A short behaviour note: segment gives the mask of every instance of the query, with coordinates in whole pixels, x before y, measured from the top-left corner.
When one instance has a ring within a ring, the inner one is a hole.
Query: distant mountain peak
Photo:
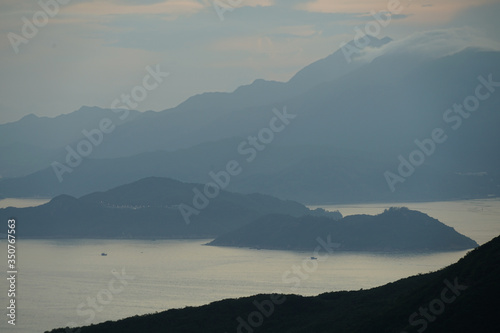
[[[24,116],[18,121],[29,121],[34,120],[39,118],[38,116],[32,113],[29,114]]]
[[[289,85],[300,88],[302,90],[307,90],[321,83],[332,81],[360,67],[363,64],[359,62],[352,62],[347,59],[342,48],[338,48],[335,52],[324,58],[316,61],[303,68],[294,75],[287,83]],[[393,40],[389,37],[385,37],[381,39],[368,35],[361,37],[367,39],[370,41],[361,43],[356,40],[353,40],[347,43],[350,47],[358,50],[362,50],[368,47],[375,48],[382,47]],[[355,52],[352,57],[354,59],[361,55]],[[361,49],[359,45],[363,46]]]
[[[106,110],[102,108],[97,106],[88,106],[84,105],[79,108],[79,109],[74,112],[76,112],[80,113],[81,112],[95,111],[97,110],[102,111]]]

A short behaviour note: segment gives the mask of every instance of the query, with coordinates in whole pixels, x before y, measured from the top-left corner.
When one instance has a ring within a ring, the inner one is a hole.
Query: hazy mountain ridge
[[[451,200],[486,197],[491,194],[500,194],[497,184],[494,180],[499,179],[498,171],[487,167],[487,174],[475,177],[467,172],[481,169],[460,168],[459,164],[452,168],[447,165],[438,166],[431,160],[420,168],[395,193],[391,193],[383,176],[386,170],[397,167],[398,162],[384,162],[373,156],[351,156],[352,153],[337,153],[334,147],[309,147],[269,145],[240,175],[231,179],[228,190],[244,193],[252,193],[257,192],[307,203],[364,202],[376,201]],[[51,167],[25,177],[14,179],[5,179],[0,182],[0,193],[6,197],[27,197],[31,196],[52,197],[65,193],[77,197],[97,191],[103,191],[150,176],[175,178],[185,182],[193,182],[202,183],[210,181],[209,172],[223,170],[226,162],[233,159],[245,161],[236,152],[240,139],[205,144],[182,151],[146,153],[126,158],[112,159],[87,159],[71,174],[65,174],[64,182],[59,182]],[[271,164],[273,169],[267,170]],[[436,156],[439,160],[444,157]]]
[[[112,138],[122,146],[117,149],[105,149],[97,153],[100,156],[110,157],[125,156],[151,150],[172,150],[187,148],[208,141],[216,141],[238,136],[246,136],[261,128],[269,121],[270,110],[274,107],[281,107],[284,102],[302,94],[321,84],[338,79],[364,65],[363,61],[354,61],[347,64],[343,51],[339,49],[332,54],[309,65],[302,69],[287,82],[270,81],[258,79],[248,85],[241,86],[229,93],[213,92],[192,96],[175,108],[156,113],[151,113],[126,127],[120,128]],[[387,38],[380,40],[372,36],[368,36],[370,48],[378,48],[391,41]],[[138,137],[148,139],[138,141]],[[355,45],[354,41],[350,41],[350,45]],[[357,54],[352,59],[360,58]]]
[[[227,140],[202,144],[189,149],[172,152],[160,152],[146,153],[130,157],[115,159],[87,159],[71,174],[64,174],[64,182],[59,182],[52,168],[48,168],[23,178],[15,179],[4,179],[0,184],[0,193],[10,196],[24,196],[35,195],[45,197],[52,197],[63,193],[75,196],[80,196],[96,191],[104,191],[122,184],[151,176],[175,178],[185,182],[210,182],[209,172],[223,170],[228,161],[234,159],[245,164],[245,159],[237,153],[237,147],[244,140],[235,138]],[[228,189],[245,193],[266,192],[279,197],[283,197],[283,192],[280,187],[297,195],[301,193],[309,194],[320,191],[326,184],[337,192],[338,196],[349,197],[349,185],[344,180],[352,177],[348,175],[357,171],[361,161],[375,170],[370,173],[376,175],[384,169],[375,167],[375,162],[371,159],[359,157],[341,157],[328,147],[269,145],[264,151],[260,152],[257,158],[243,170],[242,174],[232,178]],[[331,193],[326,192],[326,197],[331,197]],[[324,172],[330,173],[326,179]],[[96,182],[87,182],[91,178]],[[337,180],[345,185],[340,186]],[[284,176],[287,182],[282,182]],[[333,184],[328,183],[332,179]],[[269,170],[271,164],[273,169]]]
[[[64,146],[72,145],[85,138],[80,132],[85,129],[90,130],[98,127],[98,122],[103,118],[113,119],[114,123],[122,125],[114,131],[112,136],[107,138],[103,144],[93,150],[93,157],[120,157],[158,150],[174,150],[190,147],[211,140],[220,140],[232,136],[220,130],[214,135],[211,131],[203,130],[208,124],[220,122],[226,116],[234,111],[241,112],[246,109],[270,105],[289,99],[306,91],[321,83],[333,80],[362,65],[357,63],[346,65],[343,53],[339,50],[333,54],[310,65],[300,71],[288,82],[267,81],[259,79],[248,85],[241,86],[229,93],[217,92],[200,94],[191,97],[176,107],[159,112],[140,112],[131,110],[121,121],[126,111],[103,109],[96,107],[83,107],[71,113],[52,118],[29,115],[16,122],[0,125],[0,141],[3,146],[18,144],[34,145],[46,149],[55,150],[51,153],[59,158],[64,156]],[[25,175],[6,165],[2,169],[4,174],[11,176]],[[380,47],[390,40],[381,41],[370,36],[370,47]],[[33,163],[29,158],[23,162]]]
[[[0,192],[5,196],[51,196],[64,193],[78,195],[106,189],[149,176],[164,176],[191,182],[207,182],[207,174],[237,156],[238,138],[256,134],[269,124],[273,107],[287,107],[287,112],[297,116],[293,123],[280,132],[251,165],[231,183],[229,189],[243,193],[258,192],[311,203],[328,202],[431,200],[448,200],[500,196],[500,157],[490,152],[500,150],[500,115],[494,111],[500,104],[500,94],[494,93],[480,104],[480,108],[454,130],[443,119],[443,113],[455,103],[462,103],[466,97],[474,93],[479,77],[500,81],[500,52],[467,49],[441,58],[406,57],[404,53],[383,55],[330,81],[316,84],[313,88],[276,104],[255,106],[255,99],[267,104],[267,98],[253,98],[251,103],[242,97],[241,104],[231,106],[235,96],[248,96],[270,87],[281,89],[290,84],[259,81],[238,89],[233,93],[215,93],[195,96],[179,106],[178,112],[146,113],[116,130],[72,174],[65,174],[63,183],[59,183],[51,167],[23,178],[0,180]],[[407,159],[410,153],[418,148],[413,141],[428,139],[435,128],[442,128],[447,137],[411,176],[392,193],[384,177],[384,171],[397,172],[399,155]],[[171,153],[159,152],[119,159],[93,160],[109,150],[123,155],[127,152],[118,150],[131,148],[128,152],[158,149],[174,142],[191,147]],[[338,66],[346,65],[340,50],[332,55]],[[87,180],[93,176],[97,184],[92,188]],[[285,154],[289,162],[287,166],[280,160]],[[140,166],[139,160],[144,156],[149,160]],[[207,146],[207,153],[200,153],[200,146]],[[482,173],[484,177],[463,176]],[[311,147],[314,153],[309,153],[304,147]],[[267,170],[258,168],[259,164],[267,166]]]
[[[24,176],[45,168],[55,161],[63,161],[67,153],[65,146],[72,145],[75,150],[74,143],[86,138],[81,131],[91,131],[99,126],[100,121],[107,118],[111,120],[114,126],[119,126],[138,117],[140,112],[131,110],[125,111],[104,109],[97,107],[88,107],[84,106],[78,110],[68,114],[64,114],[53,118],[45,117],[39,117],[33,114],[28,115],[16,122],[0,124],[0,176],[9,177]],[[128,112],[126,118],[120,119],[124,112]]]
[[[358,67],[358,63],[346,66],[343,53],[339,50],[333,54],[310,65],[300,71],[288,82],[267,81],[259,79],[248,85],[242,86],[229,93],[206,93],[193,96],[174,108],[158,112],[149,112],[141,113],[131,110],[126,120],[129,124],[115,131],[112,138],[108,138],[104,144],[94,149],[93,157],[116,157],[127,156],[144,152],[163,149],[172,150],[189,147],[212,139],[219,140],[227,136],[219,136],[211,137],[198,134],[202,128],[214,121],[219,121],[233,111],[273,104],[290,98],[326,81],[332,80]],[[39,117],[31,114],[15,122],[0,125],[0,138],[3,146],[18,144],[31,145],[53,150],[53,156],[64,157],[64,147],[75,143],[84,138],[81,134],[82,129],[92,130],[100,119],[107,117],[117,121],[122,112],[117,114],[110,110],[93,107],[83,107],[76,111],[53,118]],[[3,174],[10,177],[24,175],[26,172],[19,172],[16,168],[6,165],[1,168]],[[389,41],[381,42],[371,37],[371,47],[380,46]],[[45,163],[49,164],[54,159],[51,155]],[[308,68],[312,66],[314,73],[308,73]],[[323,70],[317,70],[318,64],[322,64]],[[23,159],[30,164],[32,159]],[[312,74],[321,73],[319,77]]]

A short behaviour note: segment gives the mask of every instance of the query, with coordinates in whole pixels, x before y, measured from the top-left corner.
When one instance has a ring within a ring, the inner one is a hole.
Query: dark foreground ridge
[[[232,232],[227,233],[215,239],[208,245],[288,250],[300,250],[313,251],[318,244],[318,235],[328,235],[331,242],[337,244],[336,251],[440,251],[452,251],[470,249],[479,246],[475,241],[459,233],[454,229],[423,213],[404,208],[391,208],[378,215],[357,215],[347,216],[339,220],[318,216],[308,216],[296,217],[284,215],[267,215]]]
[[[54,329],[51,333],[79,332],[84,333],[132,333],[147,332],[151,333],[232,332],[256,333],[341,332],[355,333],[448,332],[500,332],[499,309],[500,285],[497,280],[500,275],[500,236],[486,244],[470,252],[458,262],[439,271],[407,278],[379,287],[367,290],[325,293],[315,297],[304,297],[296,295],[258,295],[244,298],[223,300],[199,307],[170,310],[159,313],[132,317],[114,322],[107,322],[78,329]]]

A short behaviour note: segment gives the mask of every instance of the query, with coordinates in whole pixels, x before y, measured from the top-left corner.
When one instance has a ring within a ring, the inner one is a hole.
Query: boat
[[[317,258],[312,256],[309,258],[312,260],[317,260]]]
[[[101,256],[107,256],[107,253],[103,253],[105,252],[101,253]]]

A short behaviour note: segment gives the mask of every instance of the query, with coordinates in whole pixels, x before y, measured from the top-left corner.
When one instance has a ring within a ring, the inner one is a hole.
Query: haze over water
[[[19,234],[18,255],[19,274],[18,289],[19,315],[16,327],[8,327],[2,320],[0,327],[1,332],[41,332],[73,323],[79,326],[175,308],[199,305],[226,298],[234,298],[262,293],[278,292],[314,295],[330,291],[367,289],[416,274],[434,271],[455,262],[468,251],[427,254],[372,254],[363,252],[335,253],[322,260],[315,261],[317,267],[304,278],[292,272],[292,266],[300,266],[313,254],[304,252],[275,251],[203,246],[210,240],[163,240],[151,241],[129,240],[23,240]],[[500,211],[500,199],[431,203],[385,204],[330,206],[326,208],[339,209],[345,215],[357,213],[376,214],[391,206],[407,206],[424,212],[483,244],[500,233],[500,223],[495,218]],[[88,298],[95,298],[102,291],[108,289],[110,281],[115,280],[112,270],[125,273],[130,279],[121,292],[113,294],[112,299],[97,312],[88,305]],[[0,300],[4,304],[7,296],[2,294]],[[6,246],[6,240],[0,240],[0,246]],[[102,251],[109,255],[101,256]]]

